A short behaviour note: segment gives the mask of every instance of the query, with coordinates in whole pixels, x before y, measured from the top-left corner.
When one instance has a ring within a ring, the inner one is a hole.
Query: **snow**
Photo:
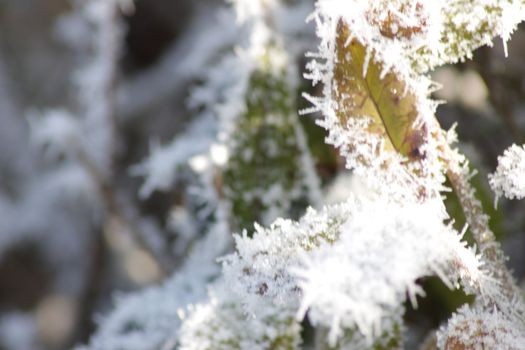
[[[222,222],[212,227],[208,233],[200,241],[196,242],[183,266],[162,285],[151,287],[137,293],[121,296],[116,299],[115,309],[107,315],[98,319],[99,327],[89,344],[78,348],[80,350],[111,350],[121,348],[136,350],[162,348],[163,344],[171,342],[171,337],[177,334],[181,323],[181,318],[187,305],[206,299],[207,284],[219,275],[220,267],[216,262],[216,258],[226,252],[230,245],[231,237],[227,228]]]
[[[496,195],[496,203],[498,198],[503,196],[510,199],[520,199],[525,198],[525,145],[519,146],[514,144],[504,151],[503,155],[498,157],[498,164],[494,173],[489,175],[489,182],[492,189]]]
[[[461,242],[461,235],[443,222],[439,215],[439,207],[432,203],[420,204],[408,203],[396,204],[381,200],[370,201],[357,199],[346,203],[350,208],[348,217],[340,228],[340,238],[332,244],[321,244],[320,248],[305,256],[301,265],[293,270],[299,278],[299,286],[303,292],[301,308],[298,315],[302,318],[308,309],[309,320],[315,325],[320,325],[330,328],[329,338],[332,347],[345,329],[357,328],[370,342],[385,332],[384,324],[398,312],[407,297],[416,306],[416,296],[425,294],[415,280],[424,276],[437,275],[452,289],[459,278],[460,270],[466,285],[483,283],[483,275],[477,255]]]
[[[403,304],[407,295],[412,302],[423,292],[416,282],[418,278],[436,274],[453,289],[458,281],[468,288],[479,290],[484,283],[491,280],[484,275],[478,256],[460,240],[462,236],[442,220],[439,203],[393,203],[383,197],[367,198],[351,196],[346,202],[326,207],[320,212],[309,210],[305,216],[297,222],[279,219],[268,228],[257,227],[253,237],[236,236],[237,253],[224,258],[224,276],[231,291],[244,306],[246,312],[256,318],[261,313],[273,308],[277,314],[280,310],[295,309],[299,321],[307,314],[313,325],[330,328],[330,342],[332,347],[342,334],[342,330],[356,328],[370,341],[385,331],[383,325]]]
[[[174,184],[178,177],[178,172],[180,172],[180,167],[186,164],[190,159],[207,151],[211,145],[215,129],[213,120],[209,114],[205,114],[200,118],[195,119],[187,128],[183,136],[175,138],[170,144],[164,146],[160,146],[156,143],[152,143],[150,154],[148,158],[131,168],[131,174],[146,177],[140,191],[141,198],[147,198],[156,190],[164,191],[170,189]]]

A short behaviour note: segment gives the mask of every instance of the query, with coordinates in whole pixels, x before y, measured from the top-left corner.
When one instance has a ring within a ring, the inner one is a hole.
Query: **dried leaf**
[[[356,39],[352,38],[348,25],[341,19],[338,24],[338,36],[336,42],[336,55],[337,61],[334,68],[334,81],[333,92],[334,100],[338,101],[336,112],[338,118],[344,127],[350,118],[369,118],[373,121],[369,126],[369,132],[379,135],[385,140],[384,149],[390,151],[396,151],[412,160],[420,159],[424,156],[419,149],[424,141],[424,130],[418,129],[415,123],[418,115],[415,95],[408,90],[404,81],[399,78],[394,71],[387,71],[385,66],[371,57],[374,53]]]

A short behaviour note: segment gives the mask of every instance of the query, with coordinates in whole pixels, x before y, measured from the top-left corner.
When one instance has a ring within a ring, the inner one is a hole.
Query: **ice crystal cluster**
[[[520,290],[505,265],[505,258],[488,225],[488,220],[470,182],[471,171],[465,157],[454,148],[455,132],[442,130],[435,116],[437,104],[430,96],[438,88],[428,75],[434,68],[471,58],[473,50],[499,37],[505,42],[525,15],[525,3],[514,0],[391,0],[230,0],[215,31],[224,33],[221,40],[204,40],[206,49],[187,100],[187,110],[195,116],[185,129],[165,145],[152,141],[149,156],[130,170],[143,181],[138,196],[144,201],[160,192],[178,192],[166,228],[176,231],[176,248],[152,235],[141,236],[154,255],[166,251],[183,263],[162,284],[116,298],[113,311],[98,317],[98,330],[81,349],[104,350],[195,350],[402,349],[407,333],[403,318],[407,308],[417,308],[418,299],[425,296],[421,281],[434,275],[450,289],[460,289],[474,297],[472,304],[463,304],[437,332],[436,349],[525,349],[525,308]],[[144,231],[147,223],[134,219],[133,208],[118,209],[119,194],[111,194],[112,161],[119,148],[112,140],[116,130],[112,113],[116,97],[112,87],[121,36],[120,9],[131,6],[128,1],[75,1],[74,14],[83,20],[89,41],[90,61],[81,63],[72,83],[76,93],[76,110],[56,109],[30,116],[35,144],[46,147],[55,159],[65,155],[67,167],[77,167],[114,216],[128,223],[129,231]],[[342,202],[325,204],[328,185],[321,180],[315,152],[326,143],[336,149],[352,179],[361,179],[362,191],[346,195]],[[489,182],[498,197],[525,198],[525,149],[514,145],[505,152]],[[458,232],[444,204],[444,195],[455,192],[468,225]],[[162,266],[168,271],[174,270],[173,260],[163,259]],[[469,229],[475,243],[469,245],[462,237]],[[310,87],[297,77],[301,70]],[[297,66],[306,55],[306,67]]]
[[[498,157],[498,165],[495,172],[489,176],[490,184],[497,197],[503,196],[510,199],[521,199],[525,197],[525,146],[518,146],[514,144],[505,150],[502,156]]]

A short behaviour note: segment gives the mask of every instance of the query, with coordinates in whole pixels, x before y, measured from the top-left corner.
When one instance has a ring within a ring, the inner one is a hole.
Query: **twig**
[[[457,150],[453,150],[444,140],[442,144],[447,176],[458,198],[467,222],[480,251],[488,265],[487,267],[500,285],[500,289],[507,300],[500,300],[494,297],[489,300],[490,304],[501,305],[515,299],[520,293],[515,280],[505,264],[506,258],[501,248],[489,226],[489,218],[484,212],[481,202],[476,198],[475,191],[470,182],[472,175],[468,167],[468,163],[462,155],[461,156]]]

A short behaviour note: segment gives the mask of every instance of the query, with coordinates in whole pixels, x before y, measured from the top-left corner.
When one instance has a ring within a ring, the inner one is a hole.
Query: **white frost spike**
[[[225,258],[223,269],[227,284],[235,298],[244,305],[245,312],[255,317],[268,312],[269,308],[274,310],[293,309],[301,320],[308,310],[308,317],[313,324],[331,328],[331,342],[333,345],[344,329],[358,329],[369,341],[392,326],[387,320],[398,313],[408,293],[411,300],[422,293],[416,279],[430,275],[438,275],[451,285],[456,285],[459,279],[467,290],[482,290],[487,277],[480,269],[480,262],[474,252],[466,247],[461,240],[461,235],[444,222],[439,201],[422,204],[393,202],[383,197],[365,198],[353,197],[341,204],[329,206],[318,212],[311,209],[297,222],[279,219],[267,229],[256,225],[256,232],[251,239],[245,235],[236,237],[237,253]]]
[[[499,197],[504,196],[510,199],[521,199],[525,197],[525,145],[519,146],[514,144],[504,151],[503,155],[498,157],[498,165],[495,173],[489,175],[489,183],[496,195],[496,204]]]
[[[303,263],[290,270],[299,280],[299,285],[303,293],[302,303],[298,317],[302,318],[307,310],[310,321],[315,325],[330,327],[329,342],[333,346],[344,329],[357,328],[370,342],[385,331],[385,322],[400,309],[407,295],[414,303],[417,295],[422,295],[421,287],[416,283],[416,279],[430,275],[437,275],[451,285],[461,277],[466,285],[480,285],[485,277],[479,268],[480,264],[476,255],[461,242],[461,236],[449,225],[444,224],[439,209],[434,203],[418,204],[396,204],[381,200],[355,200],[347,203],[351,208],[349,218],[340,228],[340,239],[333,244],[327,243],[303,256]]]
[[[145,176],[145,180],[139,192],[141,198],[148,198],[155,190],[164,191],[169,190],[182,174],[181,167],[187,165],[189,160],[197,156],[206,158],[206,162],[210,161],[210,148],[215,138],[217,124],[213,117],[210,113],[205,113],[193,120],[191,124],[185,129],[184,133],[177,137],[170,143],[161,147],[158,143],[152,142],[150,147],[151,151],[149,157],[130,169],[133,175]]]

